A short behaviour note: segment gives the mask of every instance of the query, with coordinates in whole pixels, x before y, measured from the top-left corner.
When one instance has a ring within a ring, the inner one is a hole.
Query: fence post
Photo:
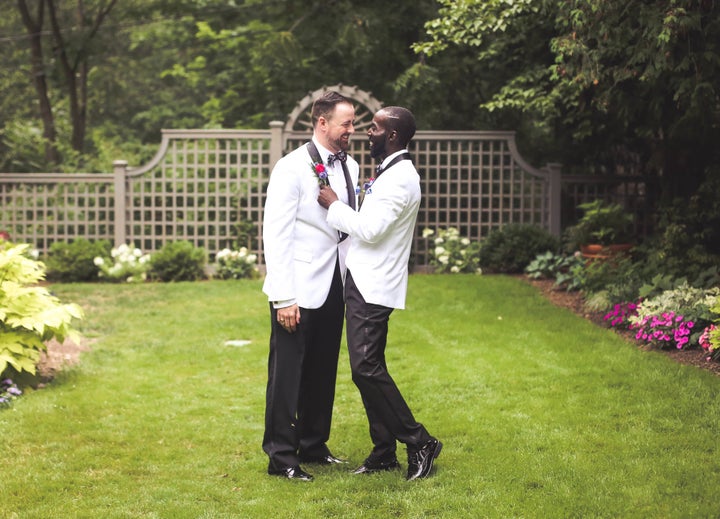
[[[127,161],[121,160],[117,160],[113,162],[114,185],[114,238],[116,247],[122,244],[126,243],[126,217],[127,213],[126,186],[126,179]]]
[[[561,190],[562,186],[561,175],[561,164],[557,163],[548,163],[545,168],[549,174],[549,229],[552,234],[559,237],[561,234]]]
[[[269,124],[271,130],[270,153],[270,167],[271,169],[282,156],[283,152],[283,128],[285,123],[281,121],[271,121]]]

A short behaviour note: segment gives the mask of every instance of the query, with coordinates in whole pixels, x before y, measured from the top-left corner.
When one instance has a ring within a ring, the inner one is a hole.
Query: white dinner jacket
[[[345,274],[345,257],[349,244],[349,238],[338,244],[338,232],[326,222],[326,210],[318,204],[319,185],[307,147],[303,145],[281,158],[272,170],[267,190],[263,222],[263,236],[264,254],[267,271],[262,290],[270,301],[295,301],[300,307],[312,309],[321,307],[328,295],[334,272],[336,258],[340,255],[342,278]],[[328,170],[331,187],[345,200],[347,190],[344,175],[339,164]],[[348,156],[347,165],[354,187],[358,183],[359,167],[355,160]],[[330,152],[315,142],[321,157],[325,162]]]
[[[346,263],[355,283],[366,302],[391,308],[404,309],[407,289],[408,265],[416,219],[421,199],[420,177],[410,160],[402,160],[380,174],[365,195],[360,211],[356,212],[343,203],[335,202],[330,205],[327,215],[328,222],[336,228],[349,234],[351,241]],[[386,158],[387,163],[393,156]]]

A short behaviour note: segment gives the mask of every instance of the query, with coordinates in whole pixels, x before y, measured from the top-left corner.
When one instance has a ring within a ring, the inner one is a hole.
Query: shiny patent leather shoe
[[[270,467],[268,469],[268,474],[276,476],[283,477],[290,480],[307,481],[313,481],[313,476],[306,472],[298,466],[294,467],[288,467],[281,469],[277,469]]]
[[[441,451],[443,444],[436,439],[432,439],[425,444],[418,450],[412,450],[408,449],[408,468],[406,480],[410,481],[421,478],[427,477],[431,472],[435,458],[437,458]]]
[[[385,460],[373,460],[368,457],[362,465],[353,471],[354,474],[369,474],[382,471],[389,471],[401,467],[397,459],[398,458],[393,458]]]
[[[342,464],[347,463],[346,461],[336,457],[329,453],[327,455],[319,456],[300,456],[300,462],[305,463],[309,463],[325,465]]]

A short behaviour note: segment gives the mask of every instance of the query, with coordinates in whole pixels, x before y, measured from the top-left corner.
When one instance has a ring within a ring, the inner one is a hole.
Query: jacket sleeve
[[[296,291],[293,262],[294,255],[294,242],[293,238],[296,216],[301,194],[301,189],[293,170],[291,161],[281,159],[272,171],[267,190],[264,212],[263,231],[264,256],[267,271],[264,289],[270,301],[290,300],[296,298]]]
[[[361,211],[357,212],[338,200],[329,206],[327,219],[328,223],[337,229],[346,233],[355,239],[361,240],[369,243],[378,243],[392,229],[402,213],[408,205],[409,195],[407,188],[402,182],[397,182],[390,178],[386,178],[380,186],[376,181],[372,195],[366,195]]]

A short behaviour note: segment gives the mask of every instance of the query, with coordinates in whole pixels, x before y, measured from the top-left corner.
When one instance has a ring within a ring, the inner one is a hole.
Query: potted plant
[[[567,233],[568,238],[572,245],[579,247],[584,257],[606,257],[618,252],[623,252],[632,248],[632,234],[634,218],[632,214],[626,212],[620,204],[609,204],[600,199],[577,206],[585,213],[576,224],[568,228]]]

